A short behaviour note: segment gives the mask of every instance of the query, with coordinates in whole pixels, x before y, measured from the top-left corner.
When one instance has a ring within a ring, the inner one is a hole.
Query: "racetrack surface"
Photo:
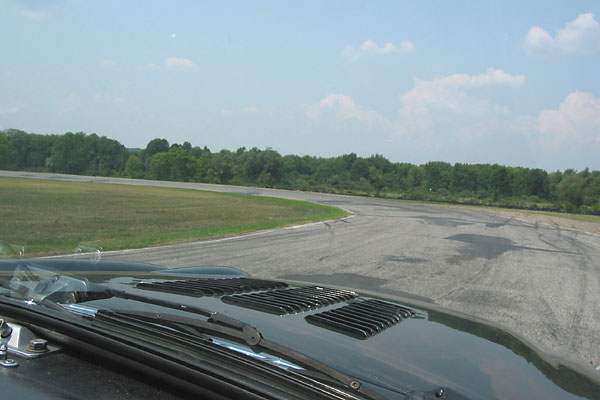
[[[387,201],[377,199],[280,190],[218,185],[0,171],[0,176],[5,176],[173,187],[180,187],[297,199],[335,206],[351,211],[354,215],[345,219],[263,231],[232,237],[144,249],[137,249],[104,253],[103,259],[144,262],[173,267],[196,266],[230,266],[260,277],[316,282],[402,296],[425,301],[499,323],[520,334],[542,348],[594,367],[600,363],[600,236],[592,234],[492,215],[472,209]]]

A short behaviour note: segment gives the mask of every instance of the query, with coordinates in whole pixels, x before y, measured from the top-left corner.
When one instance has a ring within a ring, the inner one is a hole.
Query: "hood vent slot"
[[[396,324],[404,318],[408,318],[416,314],[414,311],[408,308],[398,305],[374,299],[369,299],[362,301],[357,301],[342,307],[306,316],[306,321],[312,324],[350,336],[363,340],[375,335]]]
[[[312,286],[299,288],[276,290],[268,292],[247,294],[232,296],[225,296],[221,298],[223,302],[274,314],[281,315],[297,313],[316,309],[344,301],[351,300],[359,296],[356,293],[351,291]]]
[[[205,296],[217,296],[256,291],[279,289],[287,287],[287,283],[247,278],[228,278],[226,279],[206,279],[184,280],[177,280],[157,282],[141,282],[136,285],[137,288],[142,289],[158,291],[175,294],[200,297]]]

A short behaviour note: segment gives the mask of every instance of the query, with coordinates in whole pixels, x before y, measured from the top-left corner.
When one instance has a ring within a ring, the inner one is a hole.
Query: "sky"
[[[600,2],[596,1],[325,1],[166,1],[0,0],[0,129],[14,128],[41,134],[81,132],[114,138],[129,148],[144,148],[152,138],[165,138],[171,143],[189,142],[212,150],[271,147],[281,153],[330,157],[353,152],[364,157],[379,153],[394,162],[494,163],[542,169],[600,169]]]

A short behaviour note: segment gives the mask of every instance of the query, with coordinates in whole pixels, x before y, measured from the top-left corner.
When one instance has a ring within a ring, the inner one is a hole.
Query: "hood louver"
[[[354,299],[359,296],[355,292],[344,290],[339,290],[313,286],[308,287],[278,290],[260,293],[256,293],[222,297],[221,300],[226,303],[270,313],[281,315],[297,313],[320,308],[340,302]]]
[[[358,301],[342,307],[306,316],[305,320],[311,324],[315,325],[363,340],[375,335],[396,324],[404,318],[408,318],[416,314],[414,311],[408,308],[378,300],[372,299],[362,301]]]
[[[287,283],[247,278],[229,278],[225,279],[207,279],[185,280],[179,280],[156,282],[142,282],[137,284],[135,288],[158,291],[175,294],[200,297],[205,296],[216,296],[257,291],[279,289],[287,287]]]

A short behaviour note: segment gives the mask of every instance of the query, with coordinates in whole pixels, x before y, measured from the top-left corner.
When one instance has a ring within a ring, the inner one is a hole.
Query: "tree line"
[[[364,158],[352,153],[330,158],[279,154],[276,150],[241,147],[235,151],[224,150],[214,153],[206,147],[192,146],[188,141],[181,144],[171,144],[165,139],[153,139],[141,150],[129,150],[116,140],[94,134],[68,132],[62,135],[41,135],[10,129],[0,132],[0,169],[106,176],[115,176],[143,179],[230,184],[390,197],[398,198],[546,209],[556,209],[600,213],[600,171],[566,169],[549,173],[545,170],[506,166],[495,164],[468,164],[433,161],[420,165],[398,162],[391,162],[380,154]]]

